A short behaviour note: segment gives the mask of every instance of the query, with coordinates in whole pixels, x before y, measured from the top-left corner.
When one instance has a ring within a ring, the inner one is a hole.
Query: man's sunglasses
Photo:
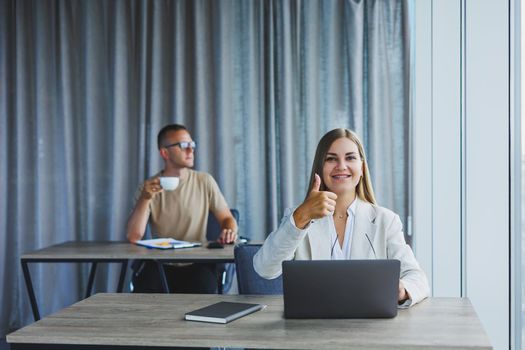
[[[179,146],[181,149],[182,150],[187,150],[185,149],[192,147],[190,148],[195,149],[196,147],[196,143],[193,141],[189,142],[179,142],[172,144],[164,146],[164,148],[170,148],[175,146]]]

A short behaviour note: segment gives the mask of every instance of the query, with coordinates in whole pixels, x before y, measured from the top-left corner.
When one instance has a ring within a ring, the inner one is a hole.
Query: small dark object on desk
[[[223,244],[220,243],[215,241],[210,241],[212,242],[208,242],[207,248],[210,249],[220,249],[224,248]]]

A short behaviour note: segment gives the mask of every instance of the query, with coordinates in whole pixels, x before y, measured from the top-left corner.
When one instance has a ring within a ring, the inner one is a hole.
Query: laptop
[[[397,304],[400,269],[400,260],[305,260],[303,261],[284,261],[282,265],[283,269],[283,284],[284,312],[285,318],[391,318],[397,316]]]

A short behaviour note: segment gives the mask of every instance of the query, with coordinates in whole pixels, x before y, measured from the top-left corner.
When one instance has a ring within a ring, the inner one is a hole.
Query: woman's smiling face
[[[363,173],[362,168],[362,159],[359,153],[358,146],[352,141],[345,136],[334,141],[327,152],[324,162],[323,169],[323,181],[328,190],[337,194],[341,194],[350,191],[354,192],[361,178]]]

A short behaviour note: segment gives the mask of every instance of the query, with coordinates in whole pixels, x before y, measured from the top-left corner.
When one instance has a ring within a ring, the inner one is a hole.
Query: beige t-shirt
[[[150,217],[149,221],[152,233],[152,237],[169,237],[180,240],[206,242],[206,231],[209,211],[213,213],[229,208],[217,184],[211,175],[209,174],[188,169],[186,180],[181,180],[177,188],[172,191],[164,191],[156,195],[150,203],[149,208]],[[142,182],[137,191],[135,197],[135,202],[139,199],[144,185]],[[160,173],[156,175],[160,177]]]

